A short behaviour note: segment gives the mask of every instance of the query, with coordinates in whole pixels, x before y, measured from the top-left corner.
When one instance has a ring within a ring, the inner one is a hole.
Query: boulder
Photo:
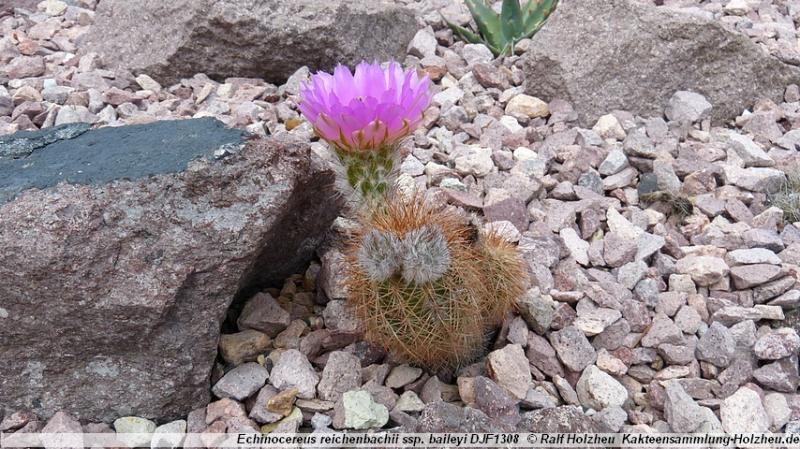
[[[713,106],[710,116],[714,122],[734,118],[760,98],[769,98],[779,103],[786,85],[800,80],[800,69],[785,64],[765,52],[744,35],[727,29],[718,21],[668,7],[656,7],[652,3],[633,0],[563,0],[540,31],[532,39],[530,49],[525,56],[526,93],[550,101],[555,98],[564,99],[574,104],[583,126],[591,127],[601,115],[616,109],[626,110],[638,115],[661,117],[670,98],[678,91],[691,91],[705,96]]]
[[[267,1],[245,0],[143,0],[132,2],[125,0],[104,0],[98,5],[94,25],[82,44],[83,51],[100,53],[106,63],[137,73],[145,72],[164,85],[198,73],[204,73],[214,78],[239,77],[262,77],[272,82],[283,82],[300,67],[307,66],[311,69],[331,69],[338,63],[353,65],[363,60],[403,59],[407,46],[419,28],[413,12],[389,0],[273,0]]]
[[[8,139],[0,147],[0,320],[0,410],[30,410],[46,418],[60,409],[83,421],[106,422],[129,415],[166,420],[179,418],[208,403],[210,380],[222,322],[233,299],[240,292],[282,282],[288,276],[302,271],[337,213],[335,202],[330,201],[333,173],[316,162],[307,144],[285,140],[242,140],[242,135],[211,118],[92,130],[60,140],[25,134],[29,147]],[[7,147],[17,148],[12,158]]]

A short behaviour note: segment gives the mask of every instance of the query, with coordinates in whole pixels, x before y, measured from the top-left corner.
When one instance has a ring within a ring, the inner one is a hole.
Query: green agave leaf
[[[488,47],[500,47],[504,46],[505,42],[502,29],[502,23],[499,15],[493,10],[482,0],[464,0],[473,17],[478,27],[480,33]]]
[[[524,8],[522,8],[524,20],[526,21],[531,14],[538,8],[542,1],[543,0],[528,0]]]
[[[501,55],[502,54],[506,54],[508,46],[511,44],[509,43],[505,43],[503,47],[499,47],[491,45],[487,45],[487,46],[492,52],[495,57],[497,57]]]
[[[504,35],[507,41],[511,41],[523,34],[523,17],[520,5],[519,0],[503,0],[501,12],[501,19],[503,26]]]
[[[482,38],[477,34],[466,28],[453,23],[448,20],[442,16],[443,19],[447,25],[454,33],[458,37],[467,42],[475,44],[483,42]]]
[[[542,27],[546,20],[556,7],[559,0],[529,0],[524,9],[525,18],[523,23],[524,33],[524,37],[531,37]]]

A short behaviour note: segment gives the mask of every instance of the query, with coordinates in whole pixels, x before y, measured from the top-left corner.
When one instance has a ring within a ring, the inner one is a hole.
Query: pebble
[[[45,72],[46,68],[44,60],[41,56],[18,56],[10,61],[6,66],[4,70],[7,75],[10,79],[16,79],[37,77],[43,75]]]
[[[791,393],[795,392],[800,384],[800,376],[798,376],[798,370],[796,361],[789,358],[781,359],[775,362],[766,364],[753,371],[753,376],[759,384],[772,390],[783,392]]]
[[[153,433],[151,445],[151,448],[161,448],[176,449],[180,447],[184,439],[183,434],[185,434],[187,430],[187,420],[176,420],[161,425],[156,428]]]
[[[675,267],[679,273],[690,275],[693,281],[700,286],[707,286],[712,285],[718,282],[730,272],[730,268],[722,258],[711,256],[688,256],[678,260]]]
[[[464,96],[464,91],[456,86],[453,86],[442,91],[436,94],[432,98],[432,104],[440,107],[448,104],[453,105],[457,104]]]
[[[729,366],[736,350],[736,343],[730,330],[719,322],[713,322],[705,333],[699,339],[696,350],[697,358],[699,360],[707,361],[715,366],[723,368]]]
[[[358,391],[350,391],[343,394],[342,399],[342,404],[344,416],[344,426],[351,429],[362,430],[382,427],[388,422],[389,416],[388,410],[384,405],[376,403],[367,391],[360,390]]]
[[[780,328],[759,337],[756,341],[753,350],[756,356],[762,360],[775,360],[794,355],[797,355],[800,344],[800,337],[794,329],[788,328]]]
[[[267,411],[278,414],[282,417],[288,417],[293,413],[295,408],[294,406],[298,392],[297,388],[292,387],[277,393],[268,399],[266,406]]]
[[[613,175],[619,172],[629,166],[628,160],[623,151],[617,149],[613,149],[608,154],[604,160],[603,160],[598,169],[599,173],[606,176]]]
[[[143,89],[158,93],[162,90],[162,86],[147,74],[141,74],[135,77],[136,83]]]
[[[771,393],[764,396],[763,403],[764,408],[771,421],[770,430],[777,432],[791,419],[792,411],[785,396],[779,393]]]
[[[571,256],[580,264],[587,267],[589,264],[589,259],[588,252],[590,247],[589,243],[580,238],[580,237],[574,229],[570,228],[564,228],[559,233],[559,234],[570,253]]]
[[[470,67],[478,63],[490,63],[494,58],[494,56],[488,47],[482,44],[466,44],[463,49],[462,54],[463,58],[467,61],[467,66]]]
[[[313,367],[304,355],[295,349],[289,349],[281,354],[270,374],[270,383],[276,388],[280,390],[295,387],[298,389],[298,397],[305,399],[313,399],[316,395],[316,388],[320,379]]]
[[[273,412],[267,409],[267,404],[274,396],[278,394],[278,390],[270,385],[265,385],[259,392],[252,406],[248,417],[261,424],[266,424],[275,422],[281,419],[283,416],[282,414]]]
[[[247,330],[233,334],[224,334],[220,336],[219,348],[221,357],[227,362],[233,365],[239,365],[246,361],[252,361],[256,360],[257,356],[266,352],[270,346],[271,340],[266,334],[253,330]]]
[[[405,364],[399,365],[393,368],[388,375],[385,381],[385,385],[390,388],[394,388],[396,389],[401,388],[417,380],[422,374],[422,369]]]
[[[77,105],[68,105],[60,108],[56,116],[54,124],[57,126],[72,123],[96,123],[98,120],[97,116],[89,111],[88,107]]]
[[[251,329],[259,331],[273,338],[288,327],[291,321],[290,314],[284,310],[272,296],[268,293],[259,293],[248,300],[243,309],[237,322],[237,324],[240,330]]]
[[[772,251],[762,248],[751,248],[749,249],[739,249],[728,252],[726,258],[729,265],[733,266],[737,265],[760,264],[765,264],[780,265],[782,260]]]
[[[53,17],[62,15],[67,10],[68,6],[65,2],[58,0],[46,0],[40,3],[38,7],[43,10],[49,16]]]
[[[779,266],[764,264],[754,264],[752,265],[745,265],[732,267],[730,271],[731,278],[736,288],[742,290],[757,286],[776,279],[783,275],[783,269]]]
[[[243,400],[249,397],[262,388],[269,376],[268,370],[257,363],[250,362],[238,366],[225,374],[212,388],[214,395],[220,398],[229,398],[239,400]]]
[[[155,431],[157,426],[153,421],[139,417],[130,416],[119,418],[113,422],[113,426],[119,438],[130,447],[149,447],[151,443],[151,436]]]
[[[529,366],[529,361],[521,345],[512,344],[506,346],[502,349],[494,351],[488,354],[487,359],[487,369],[494,381],[517,399],[521,400],[525,398],[531,386],[532,378]]]
[[[644,347],[657,347],[662,344],[667,343],[669,344],[680,345],[684,343],[683,333],[673,321],[669,317],[662,313],[657,313],[653,319],[652,323],[647,331],[641,339],[641,345]]]
[[[418,31],[408,45],[408,54],[422,58],[436,56],[437,41],[435,35],[431,29],[426,28]]]
[[[627,135],[624,129],[617,118],[612,114],[607,114],[600,117],[592,129],[596,133],[602,138],[605,139],[624,140]],[[603,171],[601,165],[601,174],[614,174],[612,173],[608,173],[608,167]],[[627,164],[627,159],[624,159],[626,166]],[[619,150],[612,150],[612,152]],[[620,150],[619,153],[623,153]]]
[[[583,372],[576,385],[576,389],[579,400],[583,406],[599,411],[608,407],[615,407],[622,406],[628,398],[628,392],[624,386],[611,376],[598,368],[594,365],[589,365]]]
[[[395,410],[399,410],[405,412],[420,412],[425,409],[425,404],[414,391],[408,390],[403,393],[399,398],[395,406]]]
[[[519,94],[512,98],[508,103],[505,109],[505,113],[519,120],[525,120],[542,117],[545,117],[549,115],[549,108],[547,103],[538,98],[523,94]]]
[[[84,432],[79,421],[62,411],[58,411],[47,422],[47,423],[41,430],[42,435],[41,440],[44,447],[48,449],[65,448],[78,448],[83,447],[83,439],[81,435],[74,435]],[[23,433],[22,429],[17,433]],[[59,435],[61,434],[69,434],[67,435]]]
[[[599,307],[588,310],[578,309],[578,316],[572,324],[579,329],[587,336],[594,336],[603,332],[609,326],[618,320],[623,315],[617,310],[606,308]]]
[[[550,333],[549,337],[551,345],[555,350],[559,359],[566,367],[575,372],[581,372],[586,367],[595,362],[597,356],[594,349],[582,331],[574,326],[568,326],[561,330]]]
[[[772,168],[750,167],[746,169],[731,165],[723,165],[723,174],[726,182],[746,190],[754,192],[773,193],[777,191],[785,180],[785,176],[783,172]]]
[[[668,120],[673,121],[694,123],[708,117],[712,109],[712,105],[700,94],[688,91],[677,91],[669,100],[665,110],[665,114]]]
[[[323,370],[320,382],[317,386],[318,395],[320,399],[331,401],[335,401],[339,400],[344,392],[356,389],[361,386],[361,363],[359,359],[350,353],[343,351],[334,351],[329,354],[327,362]]]
[[[726,13],[731,15],[742,16],[746,15],[751,9],[749,2],[746,0],[731,0],[722,8]]]
[[[674,321],[677,327],[686,334],[695,334],[698,330],[702,322],[702,318],[698,312],[693,307],[685,305],[680,308],[675,316]]]
[[[669,381],[666,385],[664,393],[664,409],[665,417],[673,432],[678,433],[690,433],[695,431],[705,420],[705,412],[684,389],[678,381]]]
[[[732,395],[724,399],[720,405],[720,416],[723,429],[728,433],[760,433],[768,431],[771,421],[766,411],[763,406],[758,393],[746,387],[741,387]]]
[[[728,131],[727,136],[730,147],[741,159],[746,167],[769,167],[774,165],[775,161],[756,143],[750,137],[738,133]]]
[[[492,158],[492,149],[474,145],[467,147],[463,155],[455,158],[454,162],[456,171],[463,175],[472,175],[478,177],[483,177],[491,173],[494,168],[494,164]]]

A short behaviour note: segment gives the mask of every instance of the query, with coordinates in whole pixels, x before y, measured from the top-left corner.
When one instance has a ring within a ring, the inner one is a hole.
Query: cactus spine
[[[516,249],[494,234],[482,235],[475,241],[473,230],[456,210],[437,206],[420,196],[409,198],[390,196],[364,214],[362,232],[354,236],[349,254],[349,270],[347,274],[348,299],[364,329],[366,338],[385,347],[398,358],[433,369],[452,367],[470,360],[482,351],[486,332],[504,318],[524,290],[526,277]]]
[[[384,146],[372,151],[366,151],[360,152],[337,149],[335,152],[342,165],[340,169],[338,190],[348,199],[348,204],[360,207],[370,207],[372,203],[377,201],[394,189],[399,170],[398,156],[399,150],[391,146]]]

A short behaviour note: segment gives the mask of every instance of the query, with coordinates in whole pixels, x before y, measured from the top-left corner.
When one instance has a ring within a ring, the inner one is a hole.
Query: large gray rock
[[[170,421],[208,403],[211,371],[216,355],[221,323],[232,300],[243,289],[276,283],[303,269],[337,212],[327,187],[333,183],[333,173],[313,161],[307,144],[292,141],[256,140],[241,146],[241,136],[219,127],[215,120],[205,119],[88,131],[77,137],[32,149],[30,154],[14,159],[0,155],[0,190],[9,193],[0,204],[0,355],[0,410],[31,410],[46,418],[60,409],[83,421],[107,421],[131,415]],[[233,152],[219,160],[220,142]]]
[[[548,101],[557,98],[566,99],[574,105],[584,126],[592,126],[601,115],[615,109],[626,110],[642,116],[661,116],[668,101],[676,91],[692,91],[703,95],[713,104],[712,119],[716,121],[735,117],[761,97],[780,102],[786,85],[800,80],[800,69],[789,66],[768,55],[743,35],[726,29],[716,21],[685,12],[632,0],[563,0],[541,30],[534,37],[525,58],[526,92]]]
[[[98,6],[94,25],[82,47],[85,51],[100,53],[106,63],[125,68],[135,73],[144,72],[163,83],[170,83],[201,72],[216,78],[234,77],[263,77],[272,82],[282,82],[303,65],[313,69],[330,69],[340,62],[350,65],[366,60],[403,59],[407,46],[419,28],[413,12],[389,0],[176,0],[165,2],[161,0],[104,0]]]

